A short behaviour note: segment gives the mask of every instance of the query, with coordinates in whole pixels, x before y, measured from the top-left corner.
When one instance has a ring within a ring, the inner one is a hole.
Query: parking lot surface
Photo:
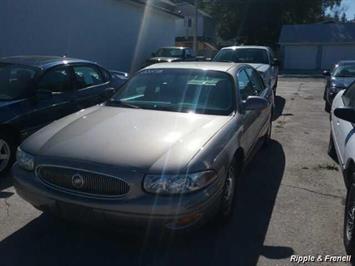
[[[155,237],[146,237],[145,233],[138,235],[113,233],[109,230],[81,225],[73,225],[41,213],[18,197],[12,185],[11,176],[0,180],[0,265],[170,265],[293,265],[290,261],[291,255],[345,255],[342,240],[342,232],[345,189],[342,177],[337,165],[327,154],[327,148],[329,137],[329,115],[323,111],[324,107],[322,96],[325,82],[321,79],[280,78],[278,87],[271,145],[258,153],[244,172],[242,183],[243,188],[233,221],[223,227],[209,225],[187,236]]]

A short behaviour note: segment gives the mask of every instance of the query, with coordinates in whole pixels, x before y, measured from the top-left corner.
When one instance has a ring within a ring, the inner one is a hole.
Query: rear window
[[[269,60],[267,51],[265,49],[245,48],[241,48],[237,49],[223,49],[218,52],[213,61],[222,62],[248,63],[250,63],[269,64]]]

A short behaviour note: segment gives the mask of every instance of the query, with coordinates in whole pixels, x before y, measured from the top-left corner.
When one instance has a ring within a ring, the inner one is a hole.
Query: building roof
[[[24,65],[45,69],[58,65],[70,63],[93,63],[93,62],[86,60],[70,58],[57,56],[42,56],[32,55],[29,55],[25,56],[16,56],[6,57],[0,58],[0,62],[2,63],[6,63]]]
[[[284,25],[281,32],[279,40],[279,44],[293,43],[291,44],[304,43],[355,43],[355,23],[320,23],[318,24],[289,25]]]

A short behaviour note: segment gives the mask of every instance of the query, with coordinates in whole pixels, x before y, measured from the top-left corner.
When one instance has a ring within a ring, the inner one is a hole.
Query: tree
[[[345,13],[346,12],[343,12],[341,18],[341,20],[339,20],[343,23],[346,23],[347,21],[347,17]]]
[[[204,9],[215,17],[218,25],[218,32],[221,38],[225,40],[236,38],[241,40],[246,44],[259,44],[276,45],[283,24],[294,24],[313,23],[321,21],[325,16],[326,9],[341,5],[341,0],[200,0],[200,7]]]

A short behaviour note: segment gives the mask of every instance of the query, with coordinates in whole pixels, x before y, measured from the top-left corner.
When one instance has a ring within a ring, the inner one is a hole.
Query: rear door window
[[[78,89],[81,89],[101,84],[105,82],[105,80],[101,73],[96,67],[83,65],[84,66],[73,66],[74,74],[75,74],[76,84]]]
[[[40,80],[38,84],[38,90],[41,91],[48,91],[56,93],[62,93],[70,91],[73,89],[71,77],[70,73],[67,67],[60,67],[50,70],[46,73],[44,75]]]
[[[251,68],[247,68],[246,71],[247,72],[250,79],[257,95],[260,95],[263,91],[265,87],[264,88],[264,84],[259,74],[255,70]]]
[[[244,101],[250,96],[255,96],[255,90],[251,81],[246,71],[243,69],[237,74],[238,84],[240,94],[242,101]]]

